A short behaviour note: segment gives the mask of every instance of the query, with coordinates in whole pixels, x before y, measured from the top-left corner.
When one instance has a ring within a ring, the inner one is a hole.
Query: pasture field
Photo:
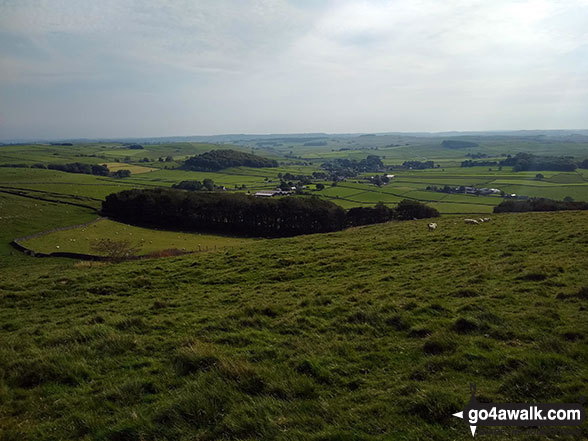
[[[0,440],[214,440],[471,440],[469,428],[452,414],[462,409],[469,400],[469,384],[476,383],[480,400],[498,402],[574,402],[588,394],[588,273],[588,212],[495,214],[491,223],[464,225],[462,216],[443,216],[436,232],[427,232],[427,220],[396,222],[327,234],[255,241],[219,252],[116,264],[74,264],[49,259],[21,270],[27,277],[16,277],[13,269],[0,266]],[[546,436],[541,438],[523,431],[517,440],[564,439]],[[580,439],[588,438],[588,423],[582,424]],[[477,438],[490,439],[483,427],[478,427]]]
[[[130,171],[133,175],[151,172],[157,170],[156,168],[146,167],[139,165],[122,163],[118,162],[110,162],[105,164],[111,172],[115,172],[119,170],[123,170],[125,169]]]
[[[49,253],[57,251],[90,254],[100,254],[93,251],[91,247],[92,242],[98,239],[128,240],[133,247],[139,247],[137,255],[142,255],[173,248],[188,252],[197,251],[219,251],[227,247],[247,244],[255,239],[250,239],[215,235],[166,231],[136,227],[106,219],[102,219],[90,225],[68,230],[59,231],[26,240],[21,242],[24,246],[37,252]]]
[[[12,268],[16,266],[28,266],[40,264],[46,264],[50,262],[40,262],[44,259],[37,259],[26,256],[10,246],[10,242],[16,238],[30,235],[42,231],[91,221],[97,217],[96,211],[90,209],[57,203],[37,200],[0,192],[0,267]]]
[[[143,149],[130,149],[119,143],[76,143],[71,146],[41,144],[19,145],[0,145],[0,163],[16,163],[33,164],[41,162],[50,163],[82,162],[95,164],[120,160],[129,157],[138,160],[146,157],[153,161],[155,166],[161,167],[166,164],[157,162],[159,158],[170,156],[180,159],[215,149],[228,147],[217,144],[177,142],[179,143],[153,144],[145,144]],[[236,146],[233,148],[240,149],[240,147]]]

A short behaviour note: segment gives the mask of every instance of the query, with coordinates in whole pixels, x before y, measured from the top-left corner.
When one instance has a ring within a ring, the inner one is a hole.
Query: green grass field
[[[0,267],[27,266],[48,263],[26,256],[12,248],[9,244],[14,239],[46,230],[75,224],[88,222],[96,218],[97,214],[90,209],[31,199],[0,192]]]
[[[117,162],[110,162],[105,164],[111,172],[115,172],[119,170],[123,170],[125,169],[130,171],[134,175],[138,174],[151,172],[157,170],[156,168],[146,167],[139,165],[133,164],[129,164]]]
[[[132,226],[106,219],[102,219],[90,225],[68,230],[55,232],[37,237],[21,242],[24,246],[37,252],[50,253],[55,251],[90,254],[99,254],[92,249],[92,243],[99,239],[124,240],[129,241],[132,246],[139,248],[138,256],[168,249],[177,249],[188,252],[201,251],[219,251],[227,247],[241,245],[250,243],[253,239],[204,234],[163,231]]]
[[[0,268],[0,437],[4,440],[176,440],[180,439],[291,440],[471,440],[468,428],[451,414],[462,409],[469,399],[469,384],[475,381],[480,399],[497,402],[572,402],[588,394],[588,303],[588,212],[494,214],[492,222],[475,226],[463,224],[463,217],[442,216],[436,232],[427,232],[427,219],[357,228],[336,233],[257,241],[216,253],[96,266],[59,262],[22,268],[17,278],[11,268]],[[523,434],[516,439],[540,439]],[[484,427],[476,435],[485,440]],[[585,422],[582,439],[588,436]]]

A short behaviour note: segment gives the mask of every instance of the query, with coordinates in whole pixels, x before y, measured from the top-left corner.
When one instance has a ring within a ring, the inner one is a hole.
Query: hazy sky
[[[347,132],[588,128],[588,0],[392,0],[351,1],[315,0],[0,0],[0,138],[161,136],[230,133]]]

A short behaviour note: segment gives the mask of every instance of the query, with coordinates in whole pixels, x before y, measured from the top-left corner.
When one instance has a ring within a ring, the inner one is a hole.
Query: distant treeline
[[[327,171],[330,179],[337,180],[340,178],[344,178],[353,177],[361,173],[368,172],[380,172],[385,170],[385,167],[380,157],[376,155],[368,155],[366,158],[359,161],[351,159],[342,159],[338,158],[331,161],[324,162],[320,167]]]
[[[564,201],[559,201],[541,198],[532,198],[534,199],[522,200],[505,200],[493,209],[495,213],[512,212],[548,211],[579,210],[588,210],[588,202]]]
[[[356,226],[380,223],[396,220],[406,220],[439,217],[439,212],[434,208],[428,206],[417,201],[405,199],[399,202],[396,208],[390,208],[381,202],[377,204],[374,208],[366,207],[356,207],[349,209],[346,215],[346,226]]]
[[[423,161],[413,160],[411,161],[407,161],[403,162],[402,167],[402,168],[409,169],[415,169],[421,170],[425,169],[434,168],[435,166],[433,161]]]
[[[482,161],[466,160],[461,163],[461,167],[466,167],[485,166],[496,166],[498,163],[495,161]]]
[[[190,158],[185,161],[183,168],[188,170],[199,171],[216,171],[231,167],[245,166],[257,168],[268,167],[278,167],[278,162],[274,160],[258,156],[253,154],[227,149],[228,150],[213,150]]]
[[[180,183],[172,185],[172,188],[177,189],[192,191],[213,191],[216,187],[212,179],[207,178],[202,181],[196,180],[189,180],[181,181]]]
[[[275,237],[327,232],[340,230],[348,226],[353,226],[397,220],[439,216],[436,210],[414,201],[402,201],[396,209],[391,209],[380,203],[374,208],[359,208],[346,211],[334,203],[313,197],[257,198],[239,193],[219,193],[187,192],[168,189],[133,189],[109,195],[102,205],[102,214],[123,222],[166,228],[236,234],[263,237]]]
[[[118,170],[115,172],[111,173],[107,167],[103,165],[94,164],[90,164],[75,162],[76,163],[58,164],[48,164],[48,165],[40,163],[32,164],[0,164],[0,167],[21,168],[29,168],[48,169],[61,171],[69,173],[87,174],[101,176],[108,176],[118,178],[124,178],[132,176],[130,170],[122,169]]]
[[[498,164],[502,166],[512,166],[514,171],[537,171],[541,170],[552,171],[574,171],[578,166],[582,166],[584,163],[576,164],[571,157],[541,156],[522,152],[506,158]]]
[[[105,166],[93,164],[88,164],[76,162],[77,163],[59,164],[48,164],[48,165],[40,163],[32,164],[0,164],[0,167],[21,168],[30,168],[49,169],[62,171],[70,173],[78,173],[105,176],[109,176],[109,169]]]
[[[110,173],[109,169],[105,166],[96,164],[88,164],[76,162],[75,163],[59,164],[49,164],[47,167],[48,169],[57,170],[70,173],[91,174],[90,175],[108,176]]]

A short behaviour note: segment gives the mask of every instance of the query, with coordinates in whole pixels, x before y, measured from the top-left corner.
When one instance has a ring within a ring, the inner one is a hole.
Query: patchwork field
[[[361,159],[370,154],[380,155],[388,165],[398,165],[407,159],[434,160],[441,167],[427,170],[394,170],[395,177],[389,184],[378,187],[366,181],[368,174],[342,182],[336,187],[324,180],[325,189],[321,191],[309,190],[310,194],[330,200],[346,208],[357,206],[372,206],[381,201],[392,206],[405,197],[433,204],[442,213],[489,213],[501,198],[469,195],[449,195],[426,190],[432,186],[468,186],[498,188],[506,193],[532,197],[547,197],[561,200],[569,196],[575,200],[588,200],[588,171],[579,169],[575,172],[542,171],[543,179],[536,180],[536,172],[513,172],[511,167],[459,167],[466,153],[486,152],[497,155],[521,151],[522,146],[534,147],[537,153],[548,152],[552,154],[587,154],[576,142],[547,146],[529,141],[506,144],[502,141],[482,142],[480,146],[466,151],[442,149],[431,140],[407,138],[407,142],[378,136],[361,138],[361,149],[357,139],[332,141],[339,147],[333,151],[322,146],[306,146],[296,145],[262,148],[249,145],[234,145],[230,148],[254,151],[259,154],[278,159],[281,165],[276,168],[257,168],[239,167],[226,169],[219,172],[196,172],[177,169],[182,159],[208,150],[228,147],[221,144],[178,143],[146,145],[144,149],[131,149],[119,144],[80,144],[72,146],[33,145],[29,146],[0,146],[0,164],[21,164],[79,162],[107,164],[111,170],[130,169],[132,177],[123,179],[66,173],[57,171],[31,168],[0,168],[0,186],[28,190],[32,196],[36,192],[50,192],[52,199],[71,201],[76,198],[86,198],[85,204],[98,208],[101,202],[108,194],[130,188],[168,187],[183,180],[197,180],[212,179],[216,184],[229,190],[254,191],[273,189],[280,183],[279,174],[308,175],[318,171],[323,160],[337,158]],[[340,150],[349,142],[358,149]],[[384,139],[392,140],[393,148],[382,144]],[[164,160],[169,156],[173,157],[171,163]]]

